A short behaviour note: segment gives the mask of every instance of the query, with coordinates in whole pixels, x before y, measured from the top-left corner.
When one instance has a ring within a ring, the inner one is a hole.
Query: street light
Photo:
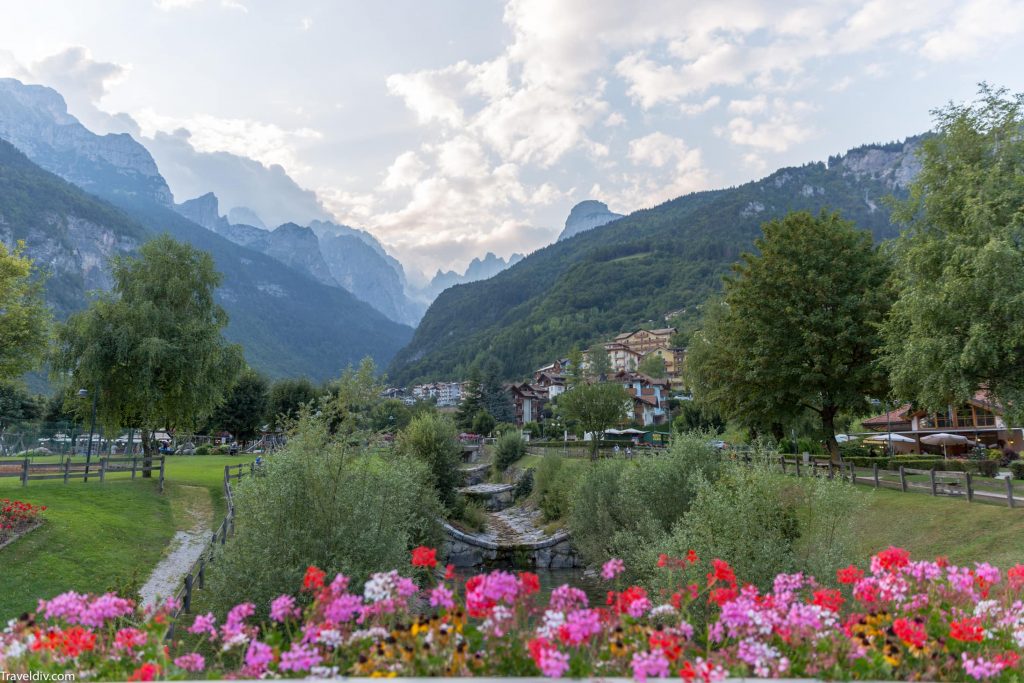
[[[86,466],[84,480],[87,483],[89,474],[93,441],[96,423],[97,405],[98,396],[99,392],[97,384],[92,394],[92,403],[91,422],[89,438],[87,449]],[[85,398],[89,396],[89,390],[82,388],[77,391],[79,398]]]

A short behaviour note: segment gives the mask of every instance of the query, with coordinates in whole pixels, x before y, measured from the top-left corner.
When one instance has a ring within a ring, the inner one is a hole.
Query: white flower
[[[677,611],[673,605],[666,603],[667,604],[662,604],[655,607],[649,612],[650,616],[655,617],[665,615],[673,614]]]
[[[324,629],[319,633],[318,642],[327,646],[330,648],[335,648],[342,643],[341,633],[336,629]]]

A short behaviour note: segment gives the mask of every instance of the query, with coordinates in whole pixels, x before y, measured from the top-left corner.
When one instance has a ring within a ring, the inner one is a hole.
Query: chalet
[[[540,422],[542,418],[542,408],[548,397],[547,390],[526,382],[514,383],[505,386],[506,392],[510,394],[515,412],[515,424],[521,426],[528,422]]]
[[[567,358],[559,359],[540,368],[534,374],[547,373],[553,375],[563,375],[567,373],[572,362]]]
[[[676,329],[670,327],[651,330],[641,329],[617,335],[612,341],[613,344],[621,344],[634,351],[643,354],[656,349],[669,349],[672,335],[676,334]]]
[[[626,345],[616,341],[604,344],[604,348],[608,355],[609,361],[613,372],[617,372],[632,371],[636,369],[642,358],[642,354]]]
[[[941,432],[960,435],[989,448],[1000,448],[1007,447],[1019,453],[1024,445],[1024,429],[1009,426],[1004,417],[1004,412],[999,405],[989,400],[987,392],[979,391],[965,403],[959,406],[948,406],[944,411],[932,412],[915,408],[910,404],[905,404],[883,414],[862,421],[864,428],[876,432],[890,432],[915,439],[918,453],[923,451],[922,437]],[[955,447],[957,451],[964,451],[966,447]]]
[[[642,359],[652,355],[661,357],[664,362],[666,370],[666,375],[670,378],[676,378],[681,375],[684,366],[686,351],[680,348],[657,348],[643,354]]]
[[[633,410],[630,418],[645,426],[661,424],[667,421],[668,417],[667,403],[669,395],[670,384],[668,380],[651,378],[646,375],[630,371],[619,371],[609,380],[622,385],[633,399]]]
[[[551,373],[542,369],[535,372],[533,386],[536,388],[544,389],[549,400],[554,398],[564,392],[566,388],[566,379],[564,375]]]

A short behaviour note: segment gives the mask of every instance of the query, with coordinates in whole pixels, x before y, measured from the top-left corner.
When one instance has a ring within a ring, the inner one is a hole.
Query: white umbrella
[[[930,445],[941,445],[943,448],[944,458],[946,454],[946,447],[949,445],[974,445],[973,441],[961,435],[946,433],[938,433],[925,436],[921,438],[921,442]]]
[[[915,443],[914,439],[895,433],[882,433],[873,435],[865,439],[864,443],[880,444],[892,442],[897,443]]]
[[[843,434],[836,434],[836,439],[838,443],[845,443],[858,439],[856,438],[860,438],[855,435]]]

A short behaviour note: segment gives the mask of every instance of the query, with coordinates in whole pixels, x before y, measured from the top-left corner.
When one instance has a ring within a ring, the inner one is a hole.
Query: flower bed
[[[18,500],[3,498],[0,502],[0,547],[11,539],[35,525],[39,521],[41,513],[46,510],[46,506],[40,506]]]
[[[800,574],[779,574],[767,593],[741,584],[728,564],[718,559],[705,564],[693,552],[681,560],[663,556],[658,563],[676,588],[656,596],[637,586],[617,586],[623,565],[611,559],[601,571],[610,588],[604,605],[590,605],[583,591],[567,585],[554,590],[546,604],[538,604],[539,583],[535,574],[497,571],[472,577],[462,586],[454,585],[451,567],[442,580],[435,580],[436,551],[419,547],[412,555],[412,578],[394,571],[373,575],[358,592],[342,574],[332,578],[310,566],[298,595],[282,595],[269,604],[269,622],[255,624],[253,603],[236,605],[219,625],[211,614],[196,616],[187,628],[197,649],[186,649],[180,641],[164,648],[171,603],[140,613],[131,602],[110,594],[96,597],[68,593],[40,603],[35,617],[11,623],[0,638],[0,668],[13,673],[74,670],[99,680],[214,677],[399,676],[630,676],[639,681],[670,676],[710,683],[729,676],[846,679],[1019,680],[1024,672],[1017,652],[1024,648],[1024,564],[1004,572],[983,562],[962,568],[943,561],[915,561],[902,549],[892,547],[872,557],[867,568],[852,566],[838,571],[834,589]]]

